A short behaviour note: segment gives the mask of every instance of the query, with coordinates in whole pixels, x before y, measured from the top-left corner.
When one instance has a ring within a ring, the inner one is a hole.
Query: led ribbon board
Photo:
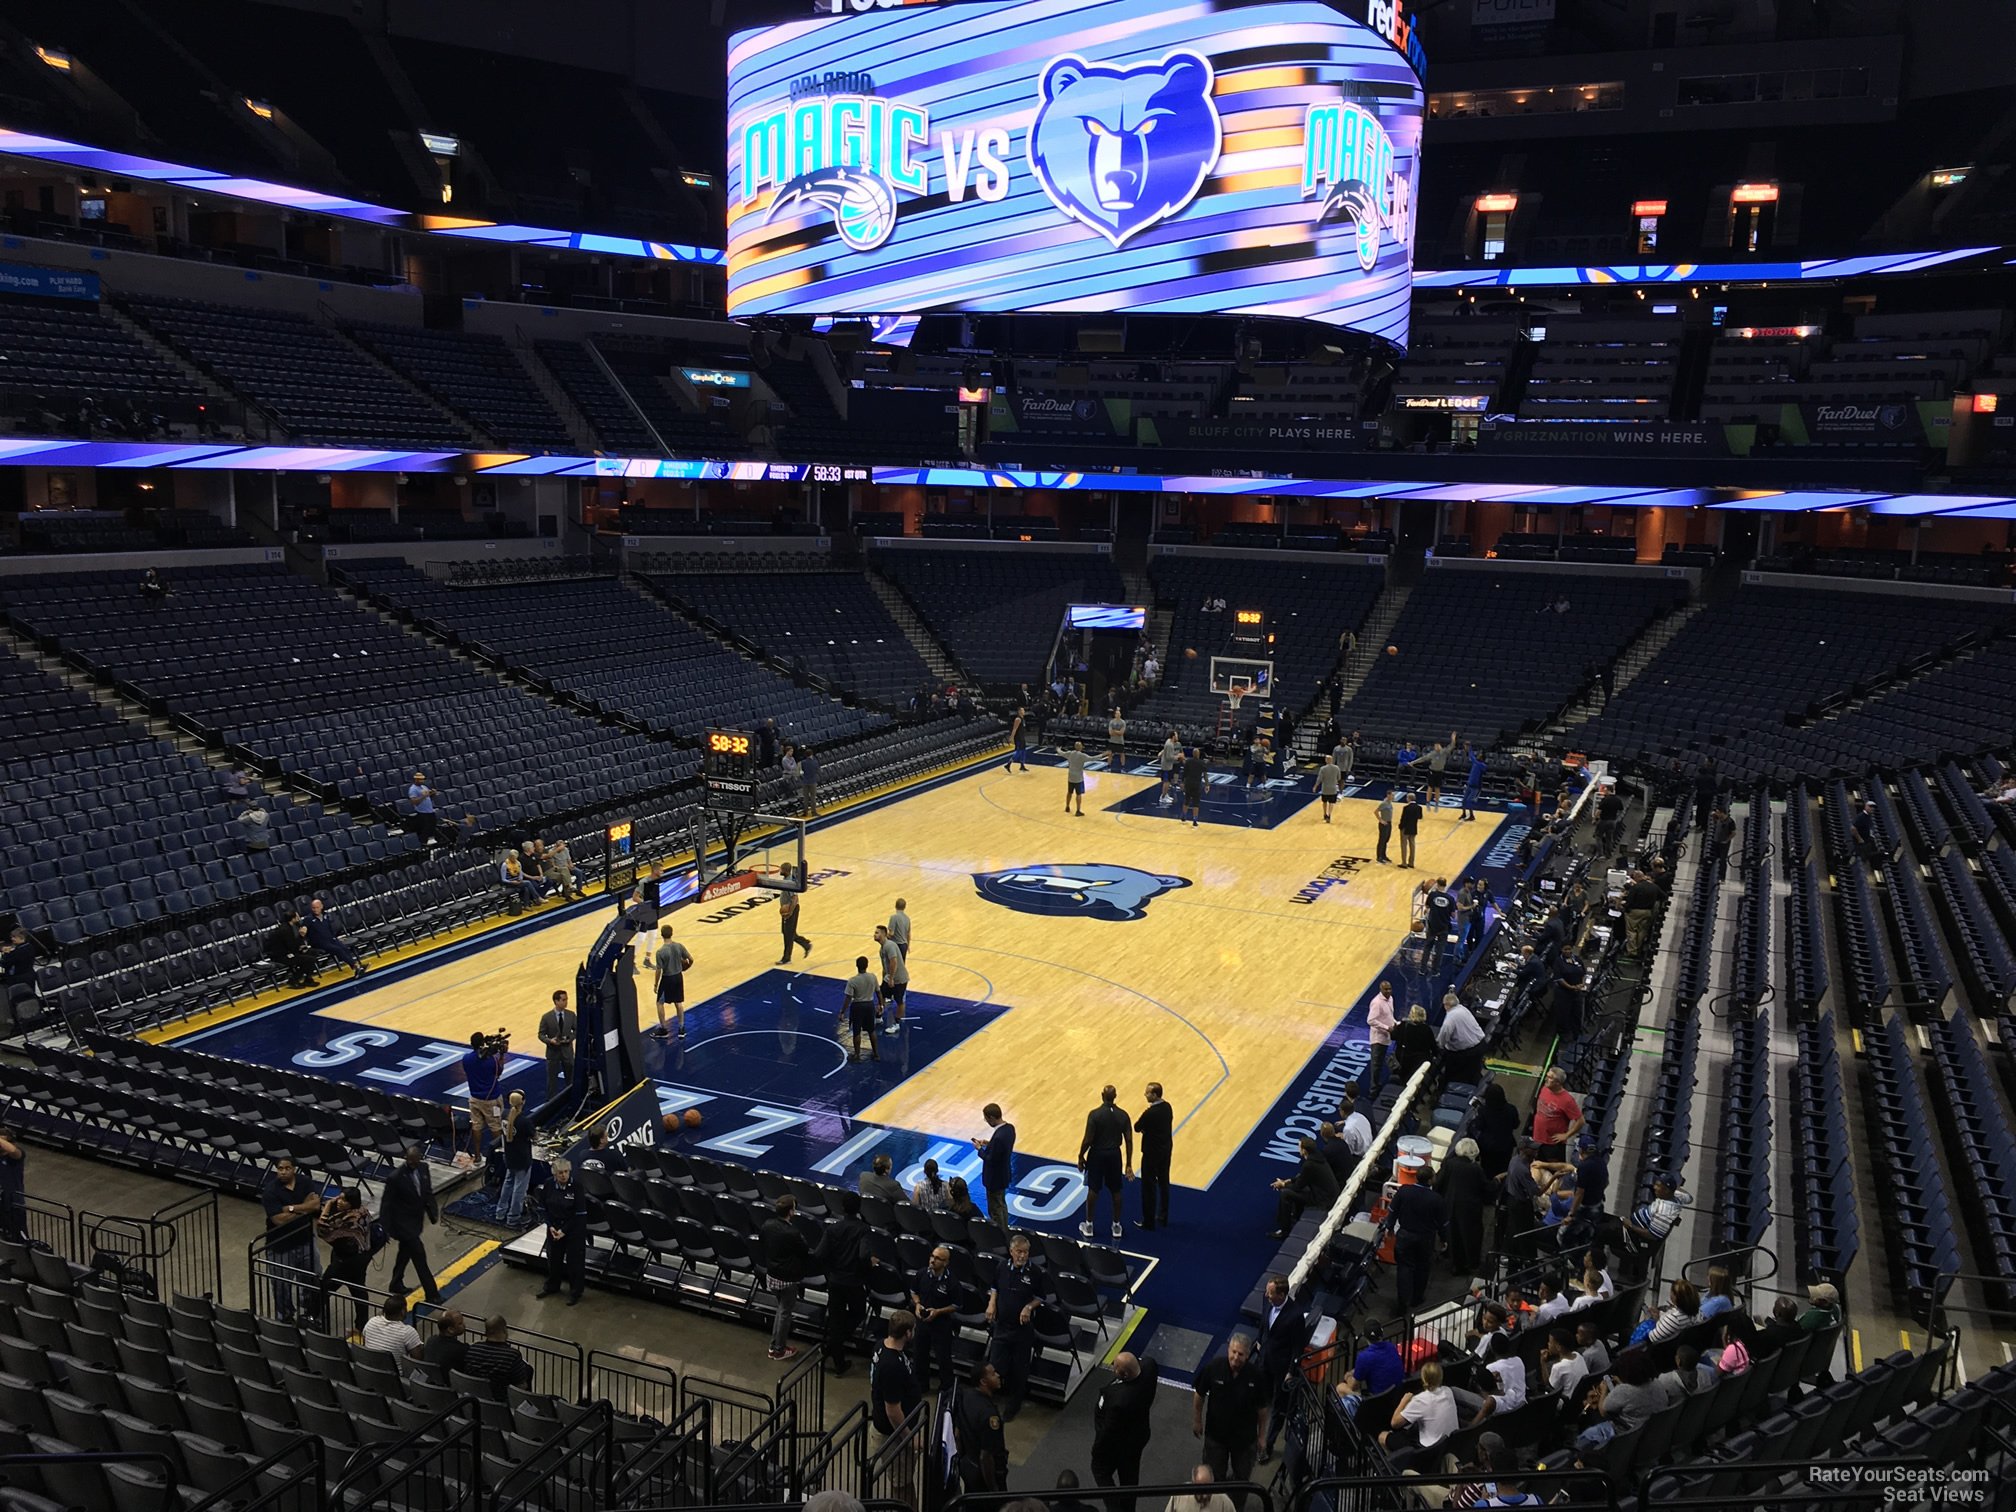
[[[730,42],[728,87],[728,310],[734,317],[935,311],[1107,311],[1275,315],[1353,327],[1405,345],[1424,95],[1414,50],[1316,0],[1210,0],[1173,7],[1164,0],[1011,0],[991,5],[915,5],[739,32]]]

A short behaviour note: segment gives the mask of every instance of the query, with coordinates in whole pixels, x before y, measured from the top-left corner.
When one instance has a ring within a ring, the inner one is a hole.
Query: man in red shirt
[[[1566,1087],[1565,1073],[1558,1065],[1548,1070],[1537,1100],[1533,1124],[1533,1137],[1536,1147],[1536,1157],[1544,1161],[1559,1161],[1566,1145],[1583,1127],[1584,1119],[1579,1103]]]

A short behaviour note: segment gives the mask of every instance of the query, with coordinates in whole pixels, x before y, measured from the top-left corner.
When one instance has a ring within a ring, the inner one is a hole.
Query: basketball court
[[[1492,812],[1465,823],[1452,805],[1425,814],[1416,871],[1373,862],[1377,787],[1355,787],[1326,825],[1306,771],[1249,788],[1232,772],[1213,772],[1201,826],[1180,823],[1151,767],[1089,772],[1084,816],[1066,812],[1061,756],[1044,748],[1025,770],[1003,771],[999,758],[813,823],[799,926],[814,950],[781,965],[777,893],[759,886],[665,915],[691,954],[684,1039],[642,1041],[661,1112],[700,1111],[701,1125],[678,1136],[693,1153],[844,1185],[884,1153],[907,1186],[928,1156],[978,1189],[980,1108],[997,1101],[1018,1131],[1017,1181],[1010,1204],[1017,1221],[1066,1230],[1080,1219],[1084,1196],[1075,1163],[1085,1116],[1109,1080],[1136,1114],[1146,1081],[1161,1081],[1176,1118],[1171,1230],[1126,1236],[1127,1250],[1170,1260],[1213,1253],[1208,1299],[1203,1275],[1154,1289],[1193,1326],[1230,1306],[1271,1253],[1272,1178],[1292,1173],[1295,1141],[1363,1062],[1363,1000],[1382,975],[1398,975],[1403,1007],[1441,990],[1404,957],[1412,890],[1421,880],[1477,872],[1495,883],[1523,826]],[[544,1071],[534,1025],[613,917],[614,899],[567,905],[363,978],[185,1036],[209,1050],[459,1102],[468,1035],[502,1027],[515,1036],[507,1083],[540,1100]],[[888,918],[899,896],[913,919],[908,1025],[876,1040],[880,1059],[851,1062],[837,1035],[842,984]],[[651,1023],[649,970],[637,976],[640,1014]]]

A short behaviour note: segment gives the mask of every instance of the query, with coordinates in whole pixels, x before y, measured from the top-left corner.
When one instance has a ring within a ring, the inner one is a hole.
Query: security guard
[[[919,1387],[926,1395],[932,1391],[933,1365],[945,1387],[954,1384],[953,1350],[958,1326],[954,1317],[962,1290],[950,1272],[950,1251],[942,1245],[932,1250],[926,1267],[912,1276],[911,1301],[919,1321],[913,1347]]]
[[[1048,1294],[1047,1280],[1030,1261],[1030,1240],[1026,1233],[1017,1232],[1010,1240],[1008,1263],[998,1266],[986,1309],[991,1327],[988,1361],[998,1372],[1002,1384],[1003,1416],[1013,1420],[1027,1395],[1029,1373],[1035,1342],[1033,1317]]]
[[[972,1387],[959,1390],[954,1409],[954,1428],[958,1468],[963,1491],[1005,1491],[1007,1460],[1003,1412],[998,1401],[1002,1379],[993,1365],[988,1363],[983,1365]]]
[[[579,1303],[585,1286],[585,1258],[590,1217],[590,1200],[585,1191],[571,1180],[571,1164],[561,1159],[551,1166],[552,1179],[544,1190],[543,1205],[547,1226],[546,1242],[547,1280],[538,1295],[542,1297],[559,1293],[564,1275],[569,1291],[568,1306]]]

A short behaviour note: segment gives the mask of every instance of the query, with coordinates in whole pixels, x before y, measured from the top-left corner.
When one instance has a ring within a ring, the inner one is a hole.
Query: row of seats
[[[1888,1014],[1864,1033],[1863,1044],[1869,1073],[1866,1106],[1871,1121],[1870,1144],[1888,1198],[1885,1209],[1894,1228],[1889,1245],[1897,1288],[1916,1304],[1942,1291],[1941,1278],[1962,1270],[1948,1190],[1930,1134],[1931,1121],[1922,1098],[1906,1040],[1903,1019]]]
[[[222,1087],[193,1088],[174,1075],[135,1067],[92,1067],[82,1060],[59,1069],[18,1069],[13,1076],[13,1118],[41,1142],[91,1157],[247,1197],[256,1195],[276,1153],[290,1152],[305,1169],[337,1178],[383,1179],[393,1167],[377,1150],[391,1131],[375,1127],[365,1132],[326,1112],[311,1115],[287,1101]],[[369,1143],[348,1143],[355,1136]]]
[[[1786,855],[1785,873],[1790,884],[1785,907],[1786,987],[1797,1016],[1803,1019],[1814,1013],[1831,982],[1827,955],[1812,834],[1809,791],[1797,784],[1788,794],[1781,829],[1781,842]]]
[[[115,514],[79,511],[23,512],[19,517],[20,546],[24,553],[73,554],[96,552],[144,552],[165,549],[214,549],[256,546],[260,542],[248,532],[204,511],[171,509],[141,514]]]
[[[895,583],[968,677],[985,686],[1041,682],[1068,603],[1121,603],[1126,593],[1120,576],[1106,552],[1068,552],[1038,548],[976,551],[881,549],[872,553],[871,567]]]
[[[1427,573],[1414,587],[1387,637],[1398,654],[1376,656],[1358,693],[1346,704],[1339,723],[1377,737],[1441,738],[1451,728],[1483,747],[1539,726],[1569,704],[1628,643],[1677,601],[1684,585],[1632,576],[1602,577],[1550,573],[1453,570]]]
[[[127,574],[69,574],[9,580],[3,594],[14,620],[154,699],[286,772],[335,786],[340,796],[390,812],[416,770],[425,770],[442,814],[467,815],[478,833],[509,825],[537,825],[553,813],[616,802],[691,774],[698,761],[689,757],[683,771],[663,746],[497,681],[343,597],[271,565],[186,570],[164,600],[148,601]]]
[[[773,717],[787,741],[816,744],[855,735],[887,722],[881,714],[844,707],[818,690],[796,686],[770,668],[735,653],[660,605],[610,578],[473,588],[450,587],[411,567],[353,568],[348,575],[375,599],[394,607],[466,648],[551,680],[553,685],[657,732],[695,739],[708,726]]]
[[[1988,845],[1996,832],[1996,825],[1987,805],[1957,761],[1949,757],[1939,763],[1932,775],[1945,808],[1952,815],[1955,828],[1964,845],[1977,852]]]
[[[1700,1033],[1698,1014],[1687,1010],[1670,1019],[1663,1038],[1659,1071],[1638,1163],[1635,1201],[1650,1200],[1655,1179],[1682,1171],[1690,1155]]]
[[[520,364],[510,347],[499,335],[376,324],[352,324],[348,331],[382,360],[497,443],[534,452],[572,452],[576,447],[565,423]]]
[[[595,1203],[587,1271],[599,1283],[766,1325],[776,1297],[762,1286],[759,1230],[783,1195],[797,1200],[795,1223],[813,1246],[839,1207],[839,1191],[809,1181],[692,1156],[662,1145],[644,1152],[637,1170],[583,1173],[584,1186]],[[863,1197],[859,1214],[872,1231],[867,1242],[869,1315],[860,1321],[865,1337],[887,1310],[907,1305],[911,1280],[938,1246],[950,1251],[952,1276],[960,1288],[954,1350],[957,1367],[969,1376],[983,1364],[989,1330],[984,1308],[996,1268],[1006,1258],[1007,1232],[994,1223]],[[1121,1320],[1135,1278],[1126,1257],[1115,1250],[1045,1233],[1031,1234],[1048,1295],[1031,1324],[1038,1344],[1031,1379],[1038,1391],[1061,1400],[1089,1342]],[[808,1332],[820,1333],[829,1299],[823,1276],[811,1276],[795,1323]]]
[[[1728,776],[1740,780],[1815,767],[1824,776],[1838,765],[1862,771],[1873,757],[1835,762],[1830,737],[1874,725],[1869,706],[1805,729],[1785,731],[1788,718],[1816,716],[1825,706],[1868,695],[1888,676],[2009,620],[2007,606],[1945,599],[1910,598],[1766,584],[1746,586],[1694,616],[1627,687],[1576,733],[1578,740],[1619,760],[1650,760],[1676,749],[1713,747]],[[1981,689],[1975,712],[2011,708],[2006,686]],[[1978,750],[2006,736],[2009,720],[2005,711],[2001,735],[1964,747]],[[1732,665],[1745,668],[1740,680],[1726,676]]]
[[[653,577],[650,581],[683,608],[750,642],[773,660],[886,704],[900,704],[931,675],[928,668],[860,572],[700,573]]]
[[[1967,986],[1977,1011],[1990,1015],[2008,1004],[2016,989],[2016,954],[2012,954],[2010,938],[1991,914],[1982,889],[1967,858],[1955,849],[1940,854],[1930,867],[1934,890],[1946,922],[1948,939],[1953,943],[1960,977]]]
[[[284,1495],[288,1480],[319,1457],[326,1485],[365,1478],[372,1459],[456,1412],[474,1420],[492,1483],[528,1463],[580,1409],[559,1396],[425,1364],[342,1340],[347,1315],[328,1333],[179,1294],[168,1303],[92,1285],[64,1294],[9,1279],[0,1283],[0,1447],[64,1456],[139,1454],[158,1456],[168,1472],[78,1459],[35,1467],[57,1505],[122,1512],[160,1512],[163,1486],[176,1488],[185,1505],[217,1505],[206,1497]],[[654,1437],[649,1423],[617,1420],[617,1437],[630,1447]],[[593,1505],[588,1487],[569,1486],[573,1507]],[[9,1465],[5,1483],[20,1486],[25,1473]],[[320,1310],[306,1296],[297,1299],[304,1314]]]
[[[1907,1000],[1937,1009],[1953,988],[1953,970],[1941,939],[1917,863],[1907,854],[1897,864],[1884,868],[1885,892],[1890,903],[1900,951],[1898,964],[1905,977]]]
[[[1959,1016],[1932,1021],[1927,1030],[1940,1122],[1946,1133],[1949,1162],[1958,1177],[1974,1227],[1981,1270],[1997,1279],[2003,1303],[2016,1299],[2016,1192],[2011,1189],[2009,1175],[2016,1170],[2016,1139],[1972,1027]]]
[[[1715,1251],[1727,1254],[1762,1243],[1772,1222],[1772,1108],[1768,1018],[1746,1006],[1738,1006],[1725,1020],[1733,1044],[1730,1058],[1723,1066],[1719,1139],[1715,1159]]]
[[[1841,1079],[1833,1013],[1826,1013],[1816,1022],[1796,1026],[1797,1056],[1790,1070],[1796,1135],[1792,1143],[1792,1168],[1797,1218],[1794,1227],[1794,1252],[1799,1275],[1810,1282],[1823,1277],[1839,1285],[1859,1251],[1859,1217],[1844,1090]]]
[[[1704,832],[1688,910],[1676,949],[1675,1000],[1683,1012],[1691,1014],[1712,986],[1714,939],[1722,885],[1730,860],[1727,850],[1712,831]]]
[[[271,414],[295,441],[348,446],[403,445],[420,449],[467,451],[476,435],[414,388],[352,346],[335,331],[311,318],[273,309],[221,305],[185,299],[135,295],[127,297],[125,308],[153,333],[221,383]]]

